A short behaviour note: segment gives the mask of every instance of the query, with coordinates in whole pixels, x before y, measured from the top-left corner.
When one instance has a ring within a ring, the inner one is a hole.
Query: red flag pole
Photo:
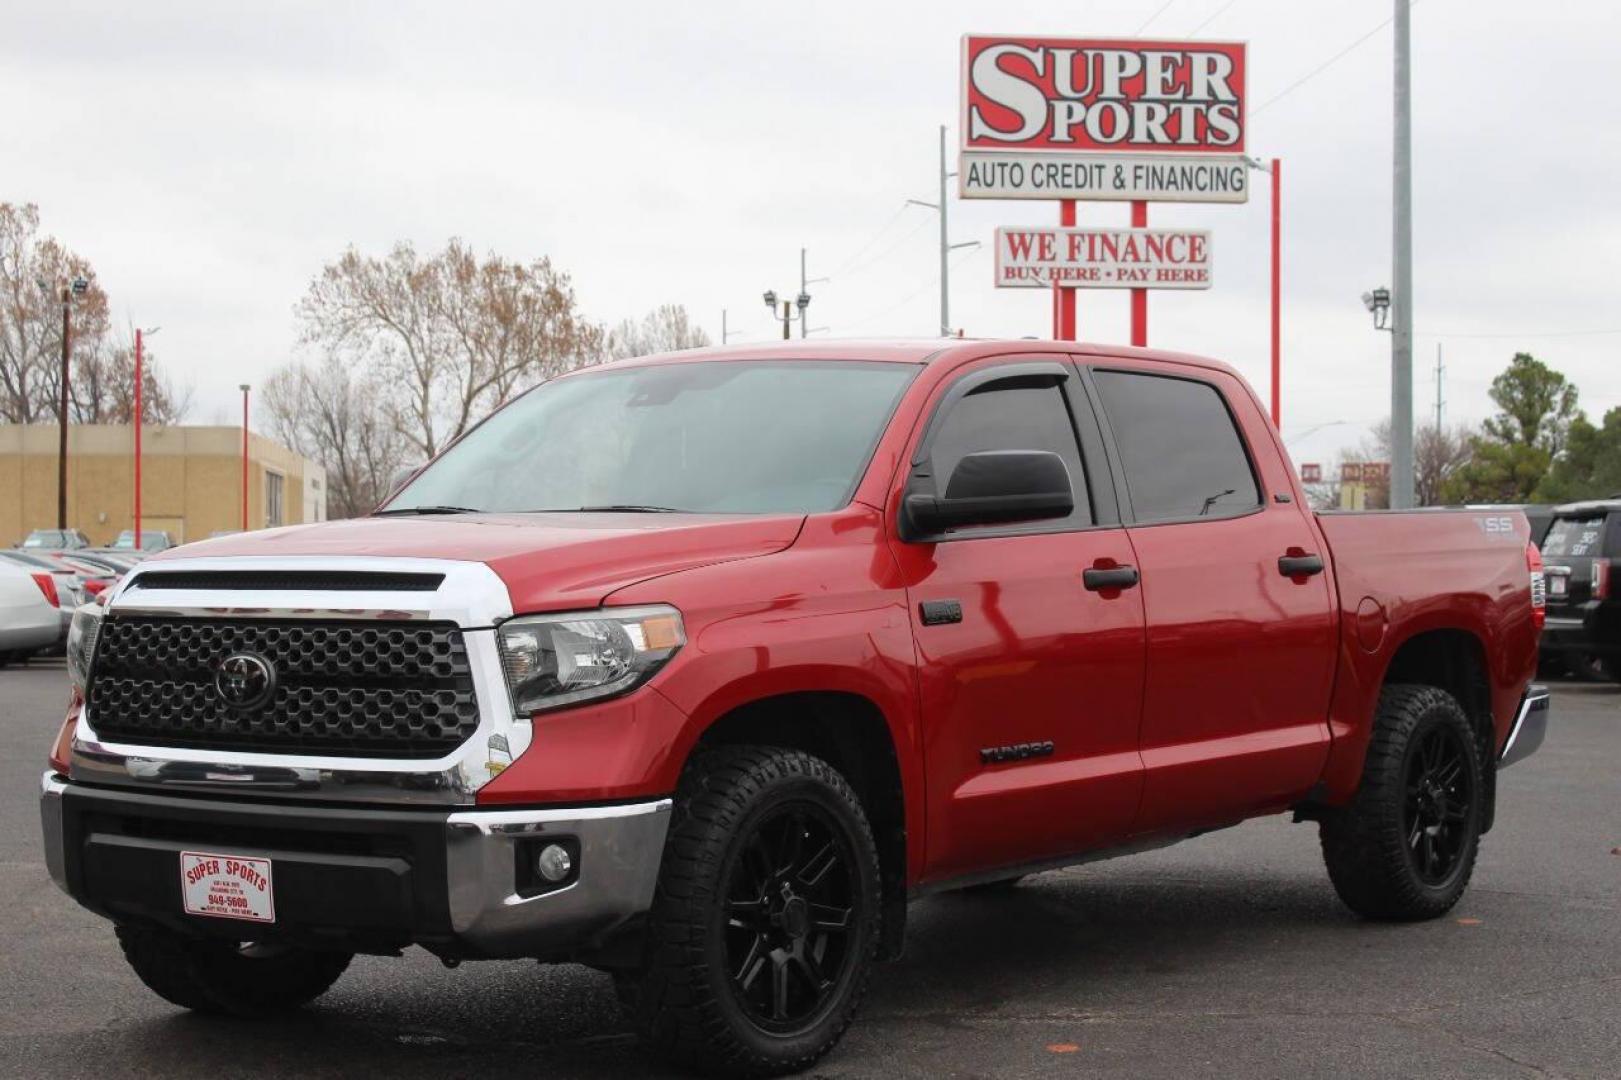
[[[1273,157],[1271,164],[1272,201],[1271,207],[1271,417],[1275,428],[1281,424],[1281,310],[1280,306],[1281,276],[1280,226],[1281,218],[1281,160]]]
[[[1059,340],[1077,341],[1077,330],[1076,289],[1072,287],[1062,287],[1058,289],[1059,299]],[[1060,203],[1060,223],[1062,227],[1075,227],[1077,218],[1077,208],[1075,199],[1062,199]]]
[[[142,434],[143,412],[142,402],[143,378],[143,333],[138,327],[135,331],[134,358],[134,387],[133,410],[134,436],[134,521],[135,548],[138,552],[144,550],[142,542]]]
[[[1148,292],[1146,288],[1132,288],[1131,293],[1131,325],[1132,345],[1136,347],[1147,347],[1147,308]],[[1133,228],[1145,228],[1147,224],[1147,202],[1143,200],[1133,200],[1131,206],[1131,224]]]

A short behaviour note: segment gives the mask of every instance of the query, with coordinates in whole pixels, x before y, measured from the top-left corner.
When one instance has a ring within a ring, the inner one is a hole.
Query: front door
[[[1082,574],[1090,568],[1130,567],[1134,562],[1129,538],[1121,528],[1095,419],[1074,367],[1051,359],[1031,362],[994,361],[971,368],[943,386],[912,459],[911,482],[945,482],[963,455],[984,450],[1045,450],[1062,456],[1070,473],[1075,509],[1068,519],[1023,525],[962,528],[930,542],[893,542],[909,595],[917,649],[928,780],[927,880],[941,880],[972,872],[1062,858],[1122,838],[1134,818],[1143,779],[1137,743],[1144,660],[1143,610],[1135,587],[1088,588]]]

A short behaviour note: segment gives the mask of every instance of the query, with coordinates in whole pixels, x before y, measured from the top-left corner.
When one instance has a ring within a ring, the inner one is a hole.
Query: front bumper
[[[1544,743],[1551,707],[1551,694],[1546,686],[1532,685],[1525,691],[1509,734],[1499,755],[1498,766],[1501,769],[1532,755]]]
[[[93,787],[48,772],[42,780],[41,813],[47,866],[53,880],[80,904],[113,920],[154,922],[192,933],[240,939],[249,924],[183,913],[179,853],[190,849],[271,859],[276,923],[252,926],[252,938],[359,952],[391,952],[415,943],[446,957],[563,959],[602,949],[650,907],[670,816],[670,799],[615,806],[508,810],[322,807],[153,794]],[[574,876],[549,891],[525,869],[541,846],[556,840],[573,853]]]

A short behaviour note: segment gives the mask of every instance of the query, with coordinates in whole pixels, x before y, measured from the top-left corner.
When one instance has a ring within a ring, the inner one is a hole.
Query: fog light
[[[542,879],[549,883],[555,884],[564,881],[572,871],[573,865],[571,857],[567,849],[557,844],[549,844],[541,850],[536,859],[536,870]]]

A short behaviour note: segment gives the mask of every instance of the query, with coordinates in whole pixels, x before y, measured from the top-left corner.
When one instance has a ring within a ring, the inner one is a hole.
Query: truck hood
[[[185,545],[145,560],[145,566],[183,562],[189,558],[237,556],[431,558],[481,562],[489,566],[507,586],[515,612],[595,607],[613,592],[637,582],[704,565],[774,553],[792,545],[804,521],[803,515],[735,516],[662,513],[567,513],[557,514],[369,517],[243,533]]]

